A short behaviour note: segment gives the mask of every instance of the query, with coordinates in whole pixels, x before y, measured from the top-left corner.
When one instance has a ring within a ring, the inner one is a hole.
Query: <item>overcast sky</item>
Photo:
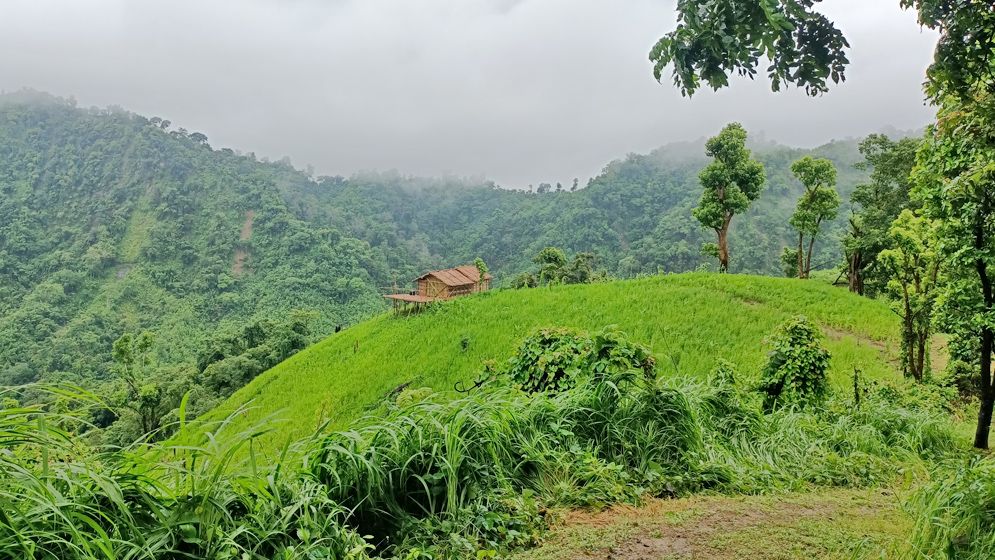
[[[0,18],[0,89],[8,91],[29,87],[76,98],[81,105],[117,105],[145,115],[169,118],[175,125],[205,133],[214,147],[229,147],[275,159],[288,155],[299,168],[311,163],[320,174],[349,174],[360,170],[393,169],[412,174],[485,175],[508,187],[589,177],[628,152],[645,152],[665,143],[711,135],[731,120],[739,120],[752,132],[792,145],[813,146],[835,138],[863,135],[889,125],[903,129],[924,126],[933,112],[922,102],[921,85],[936,36],[919,28],[912,13],[900,11],[897,0],[826,0],[822,8],[844,31],[853,46],[847,84],[816,100],[797,90],[773,94],[765,81],[740,80],[720,93],[706,91],[686,100],[668,83],[656,84],[646,55],[656,39],[675,25],[674,0],[213,0],[128,1],[122,0],[3,0]]]

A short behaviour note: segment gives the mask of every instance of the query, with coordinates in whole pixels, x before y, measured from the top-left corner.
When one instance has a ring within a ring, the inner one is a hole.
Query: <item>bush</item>
[[[764,407],[769,410],[779,406],[806,406],[820,404],[824,399],[828,390],[827,374],[830,358],[829,352],[821,346],[822,335],[818,328],[804,317],[798,317],[783,324],[768,342],[771,348],[767,364],[763,370],[759,389],[765,394]]]
[[[591,337],[585,333],[563,328],[539,329],[525,339],[508,363],[503,373],[527,393],[563,391],[592,376],[604,377],[637,370],[649,379],[654,376],[655,361],[646,348],[628,341],[623,334],[608,329]]]

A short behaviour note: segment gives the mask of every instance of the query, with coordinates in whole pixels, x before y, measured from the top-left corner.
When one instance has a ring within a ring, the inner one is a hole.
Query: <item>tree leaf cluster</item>
[[[659,82],[666,68],[671,65],[673,82],[684,95],[693,95],[704,83],[715,90],[728,85],[732,74],[753,78],[760,72],[765,72],[774,91],[780,90],[781,86],[791,84],[801,87],[811,96],[828,91],[828,82],[838,83],[845,80],[845,69],[849,61],[846,55],[849,44],[843,35],[826,16],[814,9],[819,0],[680,0],[677,5],[678,26],[655,44],[650,53],[654,75]],[[769,62],[765,69],[761,60]]]

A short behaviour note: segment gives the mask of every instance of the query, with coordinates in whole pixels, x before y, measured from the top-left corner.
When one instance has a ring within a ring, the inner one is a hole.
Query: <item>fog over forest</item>
[[[840,25],[852,44],[848,83],[815,100],[796,90],[772,95],[765,80],[740,80],[722,93],[706,91],[687,101],[666,81],[662,86],[653,81],[646,55],[655,40],[675,24],[673,0],[487,0],[406,2],[397,0],[159,2],[15,0],[5,3],[0,25],[0,49],[14,55],[0,58],[0,89],[9,91],[30,87],[77,99],[81,105],[117,105],[208,134],[212,145],[232,147],[274,159],[289,156],[299,168],[310,164],[321,174],[350,174],[360,170],[393,169],[412,174],[485,175],[508,187],[585,178],[599,172],[606,162],[630,152],[645,152],[671,141],[694,140],[713,134],[730,120],[739,120],[757,136],[807,148],[834,138],[861,135],[887,127],[920,128],[933,112],[923,104],[920,85],[937,37],[916,24],[914,14],[900,11],[895,1],[835,0],[819,7]]]

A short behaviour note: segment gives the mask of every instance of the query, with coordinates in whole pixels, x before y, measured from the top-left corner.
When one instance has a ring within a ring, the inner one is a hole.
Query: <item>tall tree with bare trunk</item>
[[[766,182],[766,175],[763,165],[754,159],[745,145],[747,133],[740,123],[730,123],[716,136],[706,142],[706,154],[714,160],[699,173],[699,179],[704,189],[699,204],[692,213],[704,226],[713,229],[717,236],[717,244],[706,244],[704,251],[718,258],[720,272],[728,272],[730,262],[728,236],[732,219],[737,214],[743,213],[759,197]]]
[[[794,175],[805,187],[805,191],[799,200],[795,211],[789,221],[798,233],[798,242],[796,250],[787,249],[782,259],[787,262],[795,261],[795,277],[806,279],[810,276],[815,245],[823,223],[835,219],[840,205],[840,197],[835,189],[837,170],[829,159],[806,156],[792,163],[791,169]]]

